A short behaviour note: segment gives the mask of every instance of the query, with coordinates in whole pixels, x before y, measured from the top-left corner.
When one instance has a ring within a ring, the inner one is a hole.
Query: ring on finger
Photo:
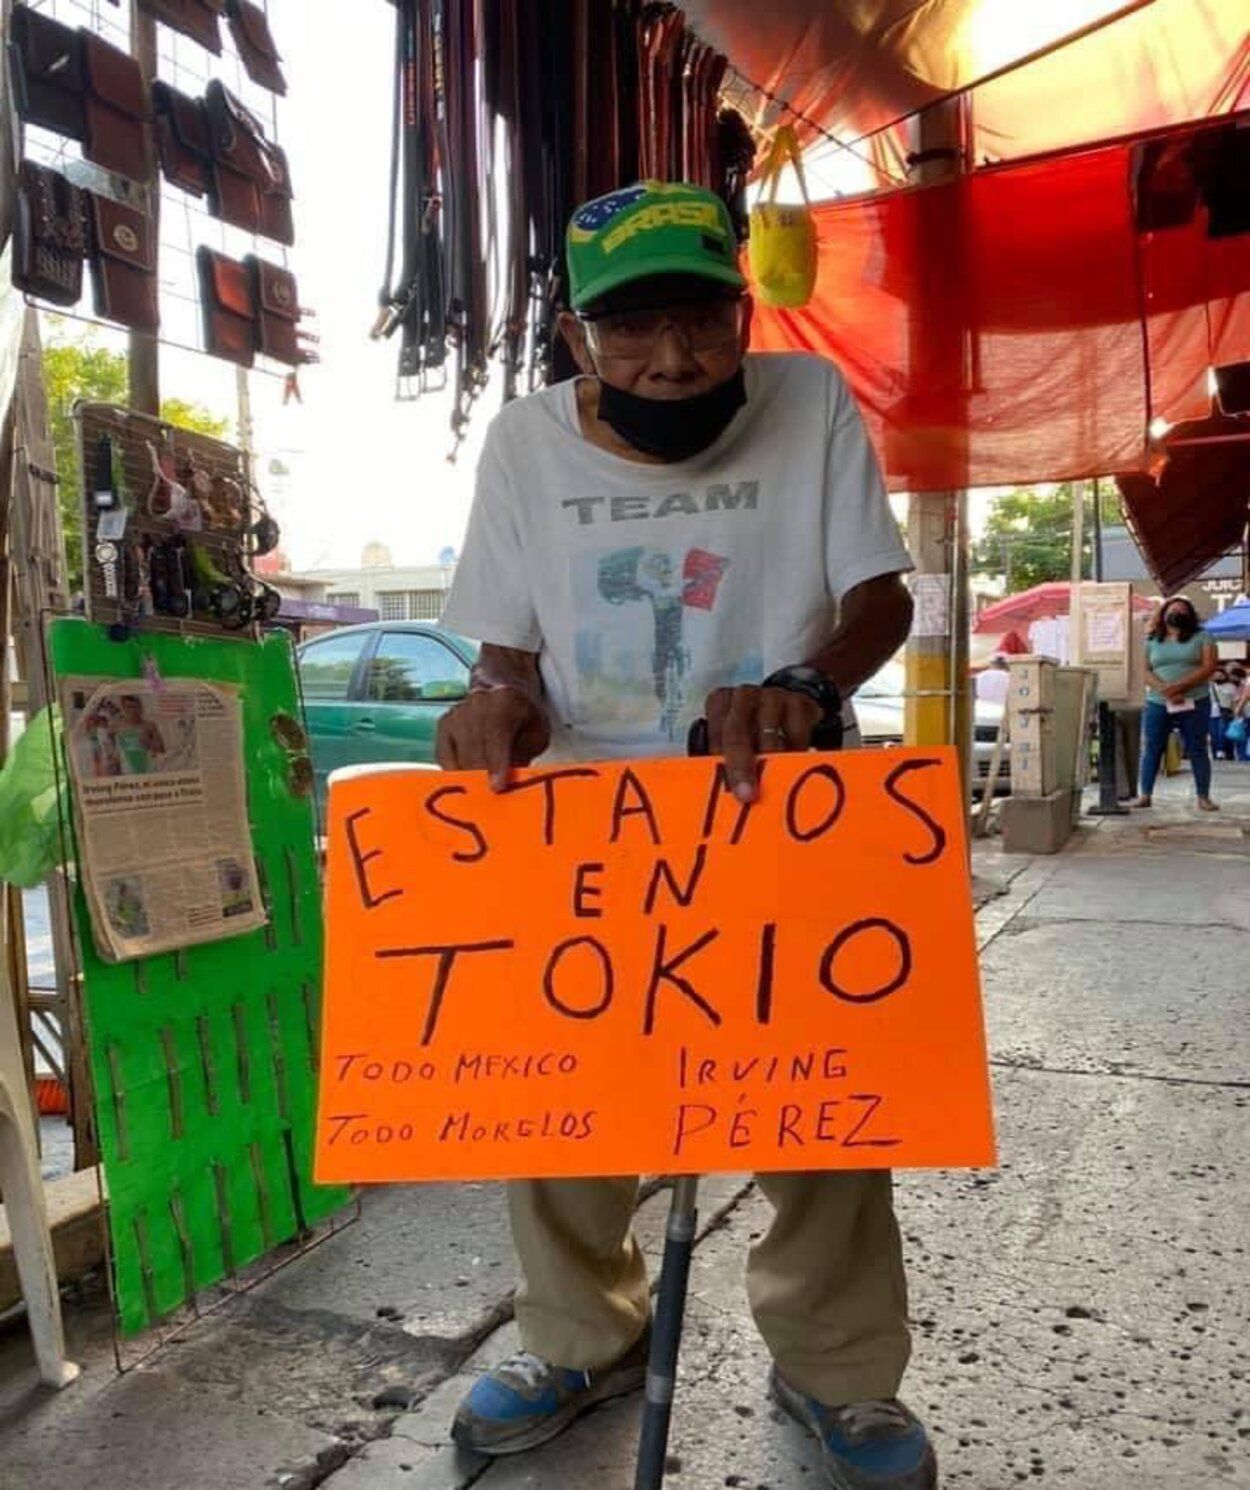
[[[784,740],[786,737],[786,733],[784,729],[779,727],[772,726],[762,728],[760,733],[765,736],[772,735]]]

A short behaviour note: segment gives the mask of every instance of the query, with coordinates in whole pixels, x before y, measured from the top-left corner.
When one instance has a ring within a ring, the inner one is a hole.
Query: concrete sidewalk
[[[1078,1490],[1200,1490],[1250,1485],[1250,1350],[1246,1337],[1250,1195],[1244,1156],[1250,1136],[1250,768],[1219,768],[1220,817],[1195,817],[1184,780],[1169,784],[1153,813],[1089,823],[1067,853],[1049,860],[1008,860],[992,844],[977,851],[978,880],[997,889],[979,914],[1002,1163],[995,1174],[902,1174],[897,1198],[908,1250],[917,1349],[904,1394],[930,1424],[942,1458],[944,1486],[996,1490],[1044,1479]],[[7,1490],[253,1490],[257,1487],[345,1490],[564,1487],[629,1490],[640,1410],[636,1399],[601,1410],[543,1452],[493,1464],[453,1455],[445,1446],[447,1420],[471,1375],[515,1346],[509,1299],[513,1269],[499,1189],[472,1185],[394,1189],[367,1196],[361,1221],[236,1301],[122,1379],[114,1375],[106,1307],[97,1290],[70,1299],[67,1322],[84,1381],[54,1398],[31,1385],[29,1351],[21,1328],[0,1338],[0,1484]],[[744,1251],[768,1224],[768,1207],[745,1180],[707,1181],[672,1442],[672,1486],[796,1490],[821,1484],[815,1449],[764,1395],[767,1361],[747,1311],[740,1277]],[[657,1255],[667,1195],[644,1200],[638,1221],[650,1252]]]

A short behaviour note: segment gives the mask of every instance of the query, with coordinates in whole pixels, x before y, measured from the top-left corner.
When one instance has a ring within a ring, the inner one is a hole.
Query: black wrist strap
[[[767,676],[760,686],[777,688],[807,697],[817,703],[826,719],[841,715],[843,702],[840,691],[832,681],[820,674],[813,668],[784,667]],[[810,679],[802,675],[809,672],[813,675]]]

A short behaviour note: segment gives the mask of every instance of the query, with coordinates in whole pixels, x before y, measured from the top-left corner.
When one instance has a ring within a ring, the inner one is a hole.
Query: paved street
[[[1220,767],[1216,789],[1224,814],[1200,821],[1188,806],[1186,781],[1170,782],[1155,813],[1089,824],[1066,854],[1050,859],[1006,859],[994,845],[977,853],[985,984],[1002,1162],[997,1173],[908,1173],[898,1179],[898,1205],[908,1244],[916,1349],[904,1396],[930,1423],[943,1463],[943,1486],[993,1490],[1042,1481],[1077,1490],[1217,1490],[1250,1484],[1250,1346],[1247,1342],[1250,1082],[1250,768]],[[444,1445],[450,1411],[472,1374],[515,1346],[508,1296],[514,1276],[499,1190],[474,1185],[398,1188],[367,1195],[360,1221],[216,1313],[122,1379],[114,1371],[107,1312],[97,1288],[70,1298],[67,1323],[85,1379],[55,1398],[32,1386],[23,1331],[0,1334],[0,1484],[7,1490],[260,1490],[383,1490],[521,1490],[521,1486],[628,1490],[640,1408],[636,1399],[602,1410],[544,1452],[490,1465],[454,1456]],[[767,1206],[745,1179],[707,1181],[672,1444],[674,1489],[806,1490],[820,1484],[814,1447],[770,1406],[764,1392],[767,1361],[746,1309],[739,1273],[745,1249],[767,1224]],[[658,1255],[666,1196],[645,1199],[638,1222],[652,1256]]]

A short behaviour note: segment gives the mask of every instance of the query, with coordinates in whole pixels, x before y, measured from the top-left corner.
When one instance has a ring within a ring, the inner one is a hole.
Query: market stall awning
[[[1147,461],[1147,430],[1154,419],[1176,424],[1210,414],[1209,369],[1250,364],[1250,214],[1242,205],[1250,113],[1212,125],[1180,127],[1142,141],[1089,147],[977,171],[947,182],[819,204],[814,211],[819,240],[819,273],[814,296],[802,310],[757,308],[753,342],[759,350],[812,350],[832,357],[844,370],[865,413],[892,489],[916,491],[1083,477],[1140,469]]]
[[[1243,541],[1250,513],[1250,452],[1243,421],[1214,417],[1182,424],[1173,429],[1156,466],[1141,472],[1124,474],[1116,478],[1128,524],[1143,559],[1166,593],[1175,593],[1191,582],[1216,558],[1239,549]]]
[[[1250,641],[1250,601],[1242,601],[1204,622],[1204,626],[1209,634],[1222,641]]]
[[[371,623],[379,620],[379,613],[376,609],[354,606],[335,604],[323,601],[302,600],[283,595],[277,619],[281,622],[311,623],[344,626]]]
[[[1071,584],[1067,582],[1047,582],[1007,597],[986,607],[977,617],[975,628],[976,633],[994,635],[1028,626],[1035,621],[1069,615],[1071,607]],[[1135,596],[1134,606],[1145,614],[1154,608],[1150,601]],[[1006,646],[999,648],[1005,652],[1009,650]]]
[[[814,144],[822,129],[848,141],[868,137],[875,156],[898,174],[908,146],[896,122],[951,91],[975,88],[972,147],[977,161],[1011,158],[1226,112],[1245,96],[1250,60],[1250,0],[1050,0],[1044,5],[1017,0],[745,0],[685,0],[683,10],[701,37],[726,54],[738,76],[756,86],[737,100],[761,128],[778,122],[778,99],[806,117],[800,124]]]

